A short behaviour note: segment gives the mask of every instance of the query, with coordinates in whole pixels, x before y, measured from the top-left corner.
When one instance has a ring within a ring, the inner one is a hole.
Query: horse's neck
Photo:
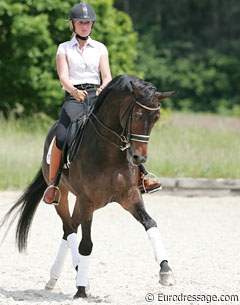
[[[118,129],[120,128],[120,121],[119,116],[121,100],[117,97],[118,98],[111,98],[111,96],[108,96],[101,107],[96,115],[104,124],[111,128],[115,128],[114,127]]]
[[[92,123],[88,123],[85,130],[85,134],[76,162],[74,170],[78,171],[80,175],[84,172],[84,174],[91,172],[92,168],[94,168],[93,173],[100,168],[107,172],[111,167],[111,172],[114,173],[114,168],[118,173],[120,169],[124,171],[129,167],[129,162],[127,159],[126,151],[121,151],[119,146],[124,144],[120,140],[115,134],[110,132],[108,128],[110,129],[119,135],[121,135],[123,129],[120,123],[121,112],[128,107],[128,100],[125,101],[121,96],[113,99],[109,96],[101,106],[95,115],[107,128],[103,126],[96,118],[92,117]]]
[[[130,102],[130,97],[128,92],[120,92],[119,94],[115,93],[110,94],[104,101],[103,105],[102,105],[97,114],[97,115],[101,120],[103,123],[119,132],[122,127],[121,126],[121,122],[120,122],[122,115],[128,107],[128,106]]]
[[[112,156],[114,152],[118,155],[120,151],[123,156],[119,146],[125,145],[120,138],[122,135],[124,129],[120,121],[122,117],[122,112],[124,113],[128,107],[129,101],[129,94],[121,94],[112,96],[110,95],[106,98],[96,114],[95,114],[97,118],[92,119],[93,124],[89,124],[87,132],[90,136],[98,139],[96,143],[99,147],[100,151],[104,150],[106,154],[109,149]],[[112,152],[114,146],[119,148],[118,150],[114,149]]]

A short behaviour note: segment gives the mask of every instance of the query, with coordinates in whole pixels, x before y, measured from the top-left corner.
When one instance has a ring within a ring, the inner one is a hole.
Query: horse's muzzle
[[[147,152],[148,145],[147,143],[135,142],[135,141],[131,143],[130,154],[132,159],[132,163],[135,165],[139,165],[146,162],[147,161],[148,151]]]
[[[147,156],[142,156],[135,154],[132,156],[133,162],[135,165],[139,165],[146,162],[147,158]]]

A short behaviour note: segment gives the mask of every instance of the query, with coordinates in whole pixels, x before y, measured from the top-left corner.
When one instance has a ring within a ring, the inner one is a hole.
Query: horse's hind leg
[[[68,191],[61,185],[61,199],[59,205],[55,207],[58,213],[61,218],[63,223],[64,235],[60,243],[58,251],[54,262],[51,268],[50,273],[50,280],[46,283],[45,289],[50,290],[54,289],[55,285],[61,274],[66,257],[70,248],[72,253],[74,252],[73,247],[74,249],[74,243],[76,244],[76,250],[78,253],[78,243],[74,242],[74,240],[77,239],[76,234],[72,225],[68,204]],[[75,253],[75,266],[76,268],[78,258]]]
[[[68,243],[68,241],[64,239],[62,239],[60,243],[58,251],[54,262],[50,270],[50,278],[45,287],[46,290],[50,290],[54,289],[55,286],[58,279],[60,278],[66,257],[68,253],[69,248]]]
[[[157,262],[160,267],[160,271],[159,274],[160,278],[160,282],[162,285],[169,286],[174,285],[175,281],[173,273],[171,269],[168,264],[168,256],[164,245],[159,231],[157,227],[157,223],[152,219],[146,211],[144,206],[143,201],[139,201],[138,203],[133,205],[128,203],[129,204],[123,204],[123,207],[131,213],[144,227],[147,233],[154,252],[156,262]]]

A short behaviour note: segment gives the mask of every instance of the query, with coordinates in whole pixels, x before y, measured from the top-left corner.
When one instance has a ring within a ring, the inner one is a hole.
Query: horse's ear
[[[136,98],[137,99],[138,99],[143,96],[144,96],[144,92],[139,88],[135,85],[133,81],[130,81],[130,83],[132,87],[133,93]]]
[[[155,98],[156,97],[159,99],[157,100],[162,100],[162,99],[170,97],[175,95],[179,92],[178,91],[174,91],[160,92],[157,91],[155,94]]]

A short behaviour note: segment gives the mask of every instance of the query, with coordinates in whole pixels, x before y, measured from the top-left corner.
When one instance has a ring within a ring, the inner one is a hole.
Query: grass
[[[47,127],[49,124],[40,117],[32,118],[28,120],[19,120],[17,121],[12,118],[7,121],[0,117],[0,190],[8,190],[23,189],[26,187],[36,174],[41,164],[44,140],[47,132]]]
[[[240,179],[240,155],[239,151],[240,145],[240,119],[222,117],[211,115],[201,115],[193,114],[175,113],[166,116],[156,124],[152,132],[149,147],[149,159],[146,165],[148,170],[162,177],[192,177],[223,178]],[[41,162],[44,140],[48,130],[52,122],[44,117],[38,115],[28,120],[15,120],[11,118],[7,121],[0,117],[0,190],[24,189],[34,177],[40,166]]]
[[[178,114],[167,119],[161,120],[153,130],[149,147],[149,160],[147,164],[150,170],[159,176],[172,177],[194,177],[217,178],[223,178],[240,179],[240,119],[220,117],[213,115]]]

